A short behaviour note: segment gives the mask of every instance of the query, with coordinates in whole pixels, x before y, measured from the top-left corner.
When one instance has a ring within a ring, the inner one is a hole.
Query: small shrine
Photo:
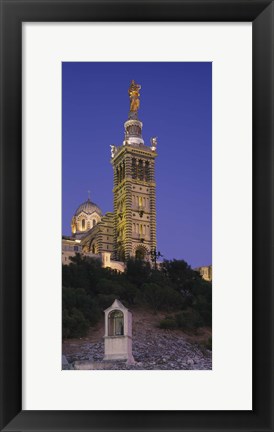
[[[105,310],[105,334],[104,338],[105,350],[104,360],[126,360],[129,365],[135,362],[132,353],[132,314],[117,298],[110,307]]]

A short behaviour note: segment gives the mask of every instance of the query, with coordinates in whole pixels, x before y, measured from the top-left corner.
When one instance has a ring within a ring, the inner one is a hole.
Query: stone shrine
[[[116,298],[112,305],[104,311],[105,313],[105,334],[104,339],[105,351],[104,360],[126,360],[128,364],[134,364],[134,359],[132,353],[132,313],[118,300]]]

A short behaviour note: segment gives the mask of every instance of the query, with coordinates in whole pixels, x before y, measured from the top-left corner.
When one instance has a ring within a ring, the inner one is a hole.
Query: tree
[[[127,262],[127,264],[125,272],[125,276],[129,282],[133,283],[137,288],[140,288],[142,284],[148,281],[151,271],[150,263],[142,260],[130,259]]]
[[[212,308],[212,286],[210,282],[205,281],[183,260],[164,261],[160,269],[153,269],[149,262],[133,259],[128,260],[126,271],[122,274],[107,268],[102,268],[100,261],[90,258],[76,255],[69,266],[63,266],[63,337],[76,337],[83,336],[89,327],[95,325],[102,315],[104,310],[111,305],[116,297],[127,306],[140,305],[145,306],[155,312],[159,310],[179,312],[175,323],[180,327],[194,328],[201,325],[211,326]]]
[[[164,260],[162,267],[162,271],[166,274],[168,278],[174,285],[176,289],[182,293],[187,293],[195,281],[201,280],[201,276],[195,271],[183,260],[177,260],[175,259],[170,261]]]
[[[80,337],[86,334],[89,327],[89,324],[82,313],[82,312],[75,308],[72,308],[71,312],[66,309],[63,310],[62,321],[63,334],[63,338],[73,338]]]

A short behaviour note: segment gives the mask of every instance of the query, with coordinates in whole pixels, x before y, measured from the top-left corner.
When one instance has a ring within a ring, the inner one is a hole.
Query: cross
[[[88,198],[90,201],[90,190],[88,190]]]

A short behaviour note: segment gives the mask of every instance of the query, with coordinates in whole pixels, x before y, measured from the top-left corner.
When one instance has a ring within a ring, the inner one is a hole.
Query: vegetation
[[[116,297],[127,307],[145,307],[153,312],[162,311],[170,312],[170,316],[160,322],[160,328],[171,329],[179,328],[192,329],[204,326],[211,326],[212,306],[212,290],[211,283],[207,282],[183,260],[164,261],[160,269],[153,269],[147,262],[132,259],[128,261],[126,271],[122,274],[110,269],[103,269],[99,261],[77,254],[72,260],[71,264],[63,267],[63,338],[81,337],[87,333],[89,327],[95,325],[102,315],[104,309],[110,306]]]
[[[167,329],[172,330],[177,328],[177,324],[175,319],[172,317],[166,317],[166,318],[160,321],[160,328],[163,329]]]
[[[212,337],[208,337],[208,338],[200,343],[200,347],[201,351],[205,353],[207,349],[208,350],[212,351]]]

